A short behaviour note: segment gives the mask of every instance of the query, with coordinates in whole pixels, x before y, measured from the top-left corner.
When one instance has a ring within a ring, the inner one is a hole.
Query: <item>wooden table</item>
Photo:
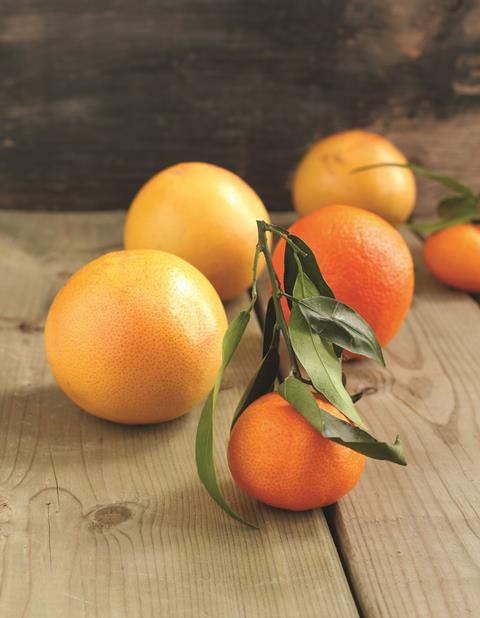
[[[233,487],[225,468],[225,442],[232,408],[247,380],[262,343],[259,324],[252,320],[244,343],[228,371],[219,403],[217,452],[224,491],[236,507],[259,523],[260,531],[248,529],[227,518],[213,503],[195,476],[194,437],[199,410],[168,424],[141,428],[119,426],[85,415],[58,390],[48,369],[43,348],[43,323],[52,297],[67,277],[85,262],[121,244],[122,212],[51,214],[2,212],[0,221],[0,617],[152,616],[345,617],[464,617],[480,615],[480,308],[471,297],[446,289],[427,274],[421,260],[419,240],[407,236],[416,261],[416,295],[410,315],[398,336],[386,351],[386,370],[368,361],[350,363],[346,367],[352,392],[371,385],[378,390],[358,403],[363,414],[379,435],[392,439],[399,430],[410,462],[407,468],[369,460],[364,478],[354,491],[333,508],[296,514],[274,510],[252,502]],[[226,307],[231,317],[248,301],[246,296]]]

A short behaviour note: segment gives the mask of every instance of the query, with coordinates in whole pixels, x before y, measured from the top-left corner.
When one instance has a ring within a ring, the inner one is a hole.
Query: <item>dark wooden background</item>
[[[359,126],[382,132],[393,139],[411,159],[456,174],[480,188],[480,0],[276,0],[0,0],[0,207],[24,209],[97,209],[126,208],[139,185],[160,168],[181,160],[206,160],[231,168],[253,185],[271,209],[289,209],[288,176],[305,147],[315,137],[336,130]],[[429,209],[429,194],[424,194],[424,208]]]

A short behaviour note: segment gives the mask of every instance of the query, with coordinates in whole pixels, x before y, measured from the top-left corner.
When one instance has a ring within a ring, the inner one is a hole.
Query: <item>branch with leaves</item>
[[[279,372],[279,351],[280,337],[284,338],[290,361],[290,375],[278,386],[278,393],[286,400],[324,437],[369,457],[404,465],[406,461],[399,438],[392,444],[379,441],[372,436],[345,387],[342,365],[342,351],[346,350],[365,356],[384,364],[381,348],[369,324],[351,308],[337,300],[322,274],[312,251],[300,238],[279,227],[257,220],[258,240],[254,261],[251,304],[230,323],[223,340],[223,359],[215,384],[202,409],[196,435],[196,461],[199,477],[209,493],[221,508],[235,519],[253,527],[228,505],[218,485],[213,456],[214,412],[224,372],[240,342],[257,301],[257,266],[260,254],[264,256],[272,292],[266,310],[262,358],[233,414],[232,427],[248,406],[259,397],[274,390]],[[283,286],[279,282],[274,269],[267,236],[268,232],[283,239],[286,243]],[[315,391],[321,394],[349,419],[351,423],[335,417],[323,409],[314,396]],[[287,325],[281,301],[285,297],[291,312]]]
[[[410,228],[422,234],[431,234],[463,223],[478,223],[480,219],[480,196],[475,194],[473,190],[455,179],[438,173],[418,165],[410,163],[403,164],[389,162],[365,166],[355,169],[352,173],[362,172],[382,167],[400,167],[409,169],[417,175],[428,178],[442,185],[451,191],[451,195],[447,195],[439,201],[436,208],[438,220],[430,222],[409,224]]]

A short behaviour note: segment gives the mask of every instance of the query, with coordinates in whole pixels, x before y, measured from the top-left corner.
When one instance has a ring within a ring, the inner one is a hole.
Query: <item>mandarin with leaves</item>
[[[163,170],[148,181],[134,198],[127,215],[124,232],[125,249],[158,249],[175,254],[194,265],[209,279],[223,300],[233,299],[252,285],[252,263],[257,239],[256,219],[268,220],[268,214],[262,201],[252,188],[236,174],[218,166],[201,162],[187,162],[177,164]]]
[[[45,331],[45,342],[49,364],[59,386],[77,405],[93,415],[112,421],[129,424],[154,423],[173,419],[189,411],[204,398],[213,384],[221,361],[222,338],[227,326],[225,311],[217,293],[206,277],[190,264],[178,257],[160,250],[112,252],[88,263],[69,279],[54,299],[48,314]]]
[[[257,221],[258,241],[254,261],[251,303],[232,320],[224,336],[222,362],[213,388],[203,407],[197,429],[195,450],[198,475],[213,499],[230,516],[243,523],[256,527],[234,511],[225,498],[217,480],[214,458],[214,414],[224,374],[244,334],[257,300],[257,265],[260,254],[264,255],[271,292],[264,320],[263,353],[235,409],[228,449],[228,460],[232,476],[241,488],[258,500],[280,508],[303,510],[331,504],[351,490],[362,474],[366,456],[403,465],[407,464],[398,435],[393,444],[376,440],[354,405],[359,398],[348,393],[342,370],[342,350],[360,353],[384,365],[382,352],[372,328],[359,314],[336,298],[324,277],[310,247],[298,237],[279,227],[262,221]],[[280,237],[285,244],[283,290],[273,264],[268,233]],[[290,363],[290,374],[277,386],[281,337]],[[281,304],[287,298],[292,308],[288,325]]]
[[[412,256],[406,243],[398,231],[378,215],[361,209],[343,205],[330,205],[298,220],[289,228],[289,232],[301,238],[312,250],[322,273],[337,299],[354,309],[369,323],[382,347],[386,345],[396,334],[403,322],[411,305],[414,288],[414,273]],[[280,241],[274,251],[273,261],[279,280],[283,279],[285,242]],[[288,311],[286,303],[283,308]]]
[[[228,463],[233,478],[239,487],[253,498],[274,507],[298,511],[327,506],[338,501],[356,485],[362,475],[365,464],[365,456],[324,437],[287,401],[277,393],[269,393],[254,401],[243,413],[233,427],[228,446]],[[317,393],[315,398],[320,406],[328,413],[342,419],[347,420],[340,412]]]
[[[480,292],[480,197],[473,189],[454,178],[413,163],[401,164],[385,162],[356,170],[358,172],[380,171],[399,167],[408,168],[417,175],[427,178],[441,185],[448,190],[448,194],[440,199],[436,208],[438,218],[433,221],[411,223],[409,227],[423,235],[427,235],[424,245],[423,253],[425,262],[428,268],[435,277],[447,285],[464,291],[476,293]]]

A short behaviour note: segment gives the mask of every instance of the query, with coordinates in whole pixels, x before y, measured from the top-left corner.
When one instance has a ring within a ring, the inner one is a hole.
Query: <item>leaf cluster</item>
[[[473,222],[480,218],[480,197],[470,188],[451,177],[439,174],[433,171],[418,165],[410,163],[403,164],[395,163],[383,163],[357,168],[354,173],[366,171],[381,167],[401,167],[410,169],[416,174],[434,181],[448,189],[451,193],[438,202],[436,210],[438,218],[435,222],[411,223],[409,227],[419,233],[428,235],[460,224]]]
[[[368,357],[384,365],[383,353],[373,331],[367,322],[349,306],[337,300],[322,274],[312,251],[301,239],[278,227],[258,220],[258,240],[253,272],[252,300],[249,308],[241,312],[230,324],[224,337],[222,364],[215,384],[203,407],[197,431],[196,444],[196,460],[199,477],[214,500],[232,517],[252,526],[231,509],[218,486],[213,457],[213,420],[216,402],[225,370],[239,344],[247,326],[257,299],[257,266],[259,254],[264,255],[272,291],[266,310],[262,357],[238,404],[233,416],[232,427],[250,404],[261,396],[274,390],[278,376],[280,337],[284,338],[290,359],[291,373],[278,387],[278,393],[285,399],[324,437],[369,457],[404,465],[406,461],[399,438],[391,445],[374,438],[355,406],[354,400],[347,391],[342,366],[342,354],[345,350]],[[273,267],[267,232],[282,237],[286,244],[283,283],[279,282]],[[329,414],[314,397],[314,393],[319,393],[345,415],[346,421]],[[290,309],[290,317],[287,325],[281,302],[284,297]]]

